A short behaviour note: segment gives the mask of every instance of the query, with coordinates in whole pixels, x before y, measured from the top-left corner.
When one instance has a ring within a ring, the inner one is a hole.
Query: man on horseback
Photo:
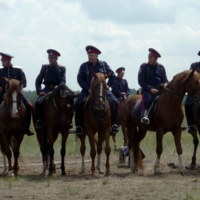
[[[26,80],[26,77],[21,67],[12,65],[11,60],[14,57],[12,56],[4,53],[0,53],[1,57],[2,65],[3,67],[0,68],[0,103],[2,103],[4,94],[6,93],[5,86],[6,88],[6,82],[3,78],[5,77],[11,79],[16,79],[20,81],[25,79]],[[34,134],[30,129],[31,117],[32,108],[32,105],[27,98],[23,95],[22,96],[22,101],[24,105],[26,108],[27,129],[26,133],[29,137],[30,136]],[[23,88],[27,87],[26,86],[26,82],[25,80],[23,83]]]
[[[117,91],[116,88],[112,89],[112,92],[119,101],[121,97],[122,97],[122,99],[125,94],[126,98],[128,98],[130,91],[129,86],[128,88],[128,83],[126,79],[123,79],[125,71],[125,68],[123,67],[121,67],[116,70],[117,76],[116,81],[117,87]]]
[[[188,95],[187,96],[185,103],[185,113],[187,121],[188,127],[188,133],[193,134],[195,131],[194,124],[193,111],[194,101],[192,96]],[[196,63],[192,63],[190,67],[190,70],[196,70],[199,74],[200,72],[200,62],[194,62]],[[198,53],[199,57],[200,55],[200,50]]]
[[[47,52],[48,54],[49,64],[43,64],[40,72],[36,79],[35,85],[36,87],[36,91],[39,96],[36,102],[36,116],[37,114],[36,128],[42,129],[43,127],[44,129],[43,116],[43,109],[38,101],[39,99],[50,92],[54,90],[55,87],[61,85],[65,85],[66,81],[66,69],[65,67],[58,64],[57,62],[58,58],[61,54],[57,51],[52,49],[48,49]],[[41,85],[42,83],[46,86],[42,89]],[[70,125],[72,128],[72,121]],[[73,115],[73,113],[71,118],[72,120]]]
[[[150,122],[147,115],[148,114],[148,110],[152,102],[156,96],[162,88],[162,86],[167,84],[168,82],[165,69],[163,65],[160,64],[156,61],[162,56],[154,49],[150,48],[149,51],[148,59],[148,63],[145,63],[140,66],[140,69],[138,75],[138,82],[142,89],[142,103],[141,122],[142,124],[146,125]]]
[[[118,101],[114,96],[109,89],[112,85],[116,83],[116,77],[114,73],[106,62],[102,61],[99,61],[98,56],[101,52],[100,50],[93,46],[89,45],[90,46],[86,46],[86,51],[88,55],[88,61],[84,63],[80,66],[79,71],[77,76],[77,80],[82,90],[76,101],[75,105],[76,109],[75,116],[76,130],[76,134],[82,135],[83,132],[82,127],[83,115],[84,103],[90,92],[90,85],[93,75],[92,77],[92,72],[99,73],[99,72],[104,74],[105,75],[111,72],[112,72],[112,74],[109,78],[109,80],[107,84],[107,88],[106,95],[108,99],[112,102],[110,106],[111,108],[111,120],[112,128],[111,130],[112,134],[116,134],[119,131],[117,123],[117,119]]]

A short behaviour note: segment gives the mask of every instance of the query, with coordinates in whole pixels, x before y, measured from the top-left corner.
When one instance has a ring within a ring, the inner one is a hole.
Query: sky
[[[93,45],[100,49],[102,53],[99,57],[99,59],[107,62],[113,71],[120,67],[125,67],[126,69],[124,78],[127,79],[130,88],[139,89],[137,78],[139,69],[141,64],[147,61],[149,48],[154,48],[162,55],[158,62],[164,65],[167,73],[168,79],[171,80],[174,75],[189,68],[192,62],[200,61],[200,57],[197,54],[200,49],[200,0],[142,0],[138,1],[132,0],[58,0],[54,1],[44,0],[0,0],[0,52],[11,54],[15,57],[12,61],[13,65],[21,66],[26,75],[27,81],[27,86],[26,90],[35,90],[35,80],[41,68],[42,64],[47,64],[48,60],[47,49],[55,49],[61,53],[58,63],[66,67],[66,77],[67,85],[73,90],[81,90],[77,82],[77,75],[80,65],[88,60],[85,48],[88,45]]]

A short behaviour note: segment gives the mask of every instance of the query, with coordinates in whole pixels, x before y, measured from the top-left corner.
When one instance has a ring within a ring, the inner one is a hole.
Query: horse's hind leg
[[[196,166],[196,155],[197,149],[199,142],[197,134],[197,131],[194,131],[196,132],[192,134],[193,138],[194,149],[192,158],[191,167],[191,168],[195,166]]]
[[[66,152],[66,142],[68,135],[68,133],[63,133],[62,136],[62,147],[60,152],[61,156],[61,167],[60,167],[62,172],[61,175],[66,175],[65,168],[65,161],[64,163]]]
[[[118,147],[116,140],[116,135],[112,135],[112,137],[114,144],[114,151],[117,151]]]
[[[106,157],[106,165],[105,163],[106,169],[106,175],[109,175],[110,173],[110,165],[109,158],[111,150],[110,143],[110,139],[109,141],[110,137],[110,131],[107,130],[105,134],[105,139],[106,145],[105,149]]]
[[[85,166],[84,159],[86,147],[85,144],[85,139],[86,135],[84,134],[80,137],[81,143],[80,150],[82,158],[82,160],[81,173],[84,174],[85,172]]]
[[[2,174],[6,174],[7,172],[6,159],[6,157],[4,153],[2,153],[3,161],[3,169]]]
[[[179,162],[179,166],[182,174],[183,173],[186,171],[184,162],[182,157],[182,153],[181,138],[181,128],[178,129],[172,132],[174,137],[176,148],[178,155]]]
[[[128,139],[125,126],[124,125],[123,123],[122,125],[121,128],[122,126],[122,130],[124,141],[124,146],[127,146],[128,144]]]

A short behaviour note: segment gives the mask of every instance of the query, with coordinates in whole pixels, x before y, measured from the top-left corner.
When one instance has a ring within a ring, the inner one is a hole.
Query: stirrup
[[[37,120],[36,123],[36,128],[39,129],[43,129],[44,127],[44,125],[42,120]]]
[[[27,136],[31,136],[35,134],[34,133],[32,130],[31,131],[29,127],[26,131]]]
[[[112,125],[111,130],[111,134],[114,135],[119,131],[118,125],[117,124],[113,124],[115,125]]]
[[[76,129],[75,134],[78,135],[83,135],[83,131],[82,127],[78,126],[76,126]]]
[[[141,120],[141,123],[147,125],[151,122],[150,121],[147,117],[143,117]]]

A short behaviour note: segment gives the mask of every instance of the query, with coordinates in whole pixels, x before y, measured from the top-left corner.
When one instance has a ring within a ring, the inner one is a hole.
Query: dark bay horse
[[[131,163],[130,162],[132,172],[136,172],[139,168],[143,170],[143,165],[139,148],[140,141],[145,137],[147,130],[156,132],[157,146],[156,150],[157,158],[154,167],[154,173],[159,175],[160,171],[160,159],[163,149],[162,142],[164,134],[170,131],[173,135],[178,155],[180,169],[182,173],[185,171],[185,167],[182,156],[181,137],[181,124],[183,120],[184,116],[183,111],[181,105],[182,100],[186,92],[192,96],[200,95],[200,76],[196,71],[186,70],[174,76],[173,78],[164,89],[158,100],[157,106],[154,114],[152,117],[150,124],[143,128],[140,123],[140,119],[136,118],[134,114],[136,106],[138,105],[141,100],[142,96],[137,94],[129,98],[125,106],[125,120],[127,129],[127,133],[129,140],[129,144]]]
[[[87,134],[90,144],[91,149],[90,154],[92,160],[91,170],[93,175],[95,171],[95,158],[96,154],[95,143],[95,136],[96,132],[98,132],[97,155],[98,153],[97,165],[97,169],[99,173],[103,173],[103,170],[101,168],[101,160],[102,144],[105,140],[106,146],[105,145],[106,161],[106,175],[110,174],[110,168],[109,157],[111,149],[110,144],[109,138],[110,140],[111,124],[111,113],[108,101],[106,99],[106,90],[107,88],[106,83],[106,79],[112,74],[105,75],[101,73],[93,73],[93,78],[91,82],[90,89],[90,93],[85,105],[84,109],[83,130],[83,135],[80,137],[81,141],[81,147],[80,149],[82,157],[82,163],[81,172],[84,173],[85,171],[84,158],[86,146],[85,148],[85,138]]]
[[[126,131],[125,123],[124,119],[125,119],[124,117],[125,113],[124,111],[125,105],[127,101],[127,99],[126,95],[123,95],[122,99],[120,101],[120,107],[118,113],[118,122],[120,126],[121,124],[122,130],[124,141],[124,146],[127,146],[128,144],[128,139]]]
[[[6,85],[6,91],[3,102],[1,103],[0,108],[0,140],[1,152],[6,155],[6,156],[8,160],[8,175],[13,175],[13,172],[16,176],[17,175],[19,170],[18,158],[20,153],[19,152],[20,146],[23,139],[23,137],[26,132],[26,110],[24,105],[22,102],[22,93],[23,85],[22,85],[25,80],[19,81],[15,79],[10,79],[4,78],[7,84]],[[12,152],[13,152],[14,158],[14,164],[12,167],[12,162],[11,160],[12,156]],[[4,158],[4,173],[5,171],[5,160]]]
[[[49,175],[51,175],[55,172],[54,155],[54,149],[53,147],[54,143],[57,139],[59,132],[62,136],[61,148],[60,152],[61,156],[61,171],[62,171],[61,175],[66,175],[65,169],[65,165],[64,161],[66,152],[66,142],[68,137],[70,126],[70,117],[74,109],[74,98],[78,95],[76,95],[65,85],[61,85],[56,88],[50,93],[48,93],[49,97],[46,106],[44,110],[44,120],[45,126],[44,130],[39,129],[35,128],[37,135],[37,137],[42,155],[43,165],[43,170],[42,174],[45,175],[49,163]],[[36,112],[34,104],[33,120],[35,126],[36,118]],[[50,162],[48,162],[48,157],[50,157]]]

